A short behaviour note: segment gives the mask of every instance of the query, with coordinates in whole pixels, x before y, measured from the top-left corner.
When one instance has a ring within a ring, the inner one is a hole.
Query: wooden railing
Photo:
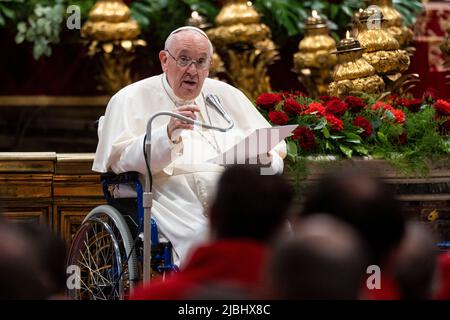
[[[0,153],[0,211],[12,221],[48,224],[61,234],[69,245],[73,235],[85,216],[92,208],[105,202],[103,198],[99,174],[91,171],[94,154],[58,154],[53,152],[41,153]],[[400,175],[384,161],[378,160],[353,160],[349,162],[354,166],[361,166],[375,172],[387,182],[394,185],[398,197],[402,202],[404,211],[410,216],[426,223],[435,233],[441,241],[450,241],[450,161],[444,161],[433,164],[429,173],[426,177],[405,177]],[[311,163],[308,169],[308,177],[306,183],[316,180],[331,163],[325,164],[318,162]]]

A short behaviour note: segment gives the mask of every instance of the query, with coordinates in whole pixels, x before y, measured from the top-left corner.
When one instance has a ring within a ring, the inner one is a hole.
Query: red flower
[[[450,116],[450,103],[444,100],[440,99],[435,102],[434,107],[436,111],[437,115],[442,116]]]
[[[321,103],[313,102],[311,103],[310,103],[307,109],[304,113],[307,114],[311,114],[315,113],[319,116],[324,116],[326,112],[326,110],[324,106]]]
[[[342,117],[347,109],[348,109],[348,104],[342,101],[337,98],[333,98],[328,101],[327,101],[325,105],[328,112],[338,117]]]
[[[270,111],[268,115],[270,122],[277,125],[284,125],[288,122],[289,118],[288,118],[287,114],[281,111]]]
[[[352,123],[352,124],[365,130],[361,133],[361,135],[364,139],[365,138],[369,137],[372,133],[372,126],[370,122],[365,118],[361,116],[356,116]]]
[[[396,100],[397,104],[404,107],[408,109],[412,112],[418,112],[420,108],[422,105],[422,99],[411,99],[413,100],[399,98],[399,99]]]
[[[423,100],[425,101],[432,102],[437,100],[439,96],[439,94],[437,90],[429,87],[430,88],[427,88],[423,95]]]
[[[392,110],[388,110],[394,115],[395,119],[395,122],[401,124],[405,122],[405,115],[403,111],[399,109],[390,109]]]
[[[331,114],[326,114],[325,117],[328,123],[328,124],[331,128],[331,129],[339,131],[343,129],[343,121]]]
[[[391,110],[393,109],[391,105],[389,104],[384,103],[384,102],[379,101],[375,103],[371,108],[371,109],[375,111],[380,109],[387,110]]]
[[[299,146],[303,149],[306,150],[312,150],[315,146],[315,138],[314,134],[310,128],[306,127],[299,127],[294,130],[293,135],[293,139],[298,141]]]
[[[282,99],[281,95],[277,94],[269,93],[263,93],[258,96],[258,97],[256,101],[257,106],[263,109],[265,109],[269,110],[275,107]]]
[[[294,100],[289,98],[284,101],[283,107],[283,111],[284,111],[291,114],[296,115],[300,114],[306,107],[300,104]]]
[[[361,99],[357,97],[352,96],[348,96],[345,100],[351,112],[356,113],[360,112],[362,109],[366,107],[366,103]]]

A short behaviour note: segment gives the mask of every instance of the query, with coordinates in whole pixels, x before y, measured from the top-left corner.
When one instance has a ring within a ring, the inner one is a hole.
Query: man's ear
[[[168,59],[167,52],[163,50],[162,49],[159,53],[159,58],[161,63],[161,67],[164,73],[167,69],[167,65]]]

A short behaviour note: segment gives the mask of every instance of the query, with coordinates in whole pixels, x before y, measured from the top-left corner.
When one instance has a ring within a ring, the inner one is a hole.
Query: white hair
[[[183,26],[172,31],[166,39],[164,49],[167,50],[171,47],[172,43],[172,41],[175,35],[181,32],[195,32],[200,34],[206,38],[207,39],[210,51],[210,57],[214,56],[213,55],[213,50],[214,52],[213,46],[209,38],[206,33],[202,30],[196,27],[192,26]]]

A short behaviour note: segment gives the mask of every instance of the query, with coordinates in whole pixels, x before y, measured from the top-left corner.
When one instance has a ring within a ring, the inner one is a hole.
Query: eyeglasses
[[[177,59],[167,50],[163,50],[165,51],[174,59],[179,67],[183,68],[191,65],[191,63],[194,63],[197,69],[203,70],[207,68],[209,65],[209,59],[205,58],[201,58],[197,60],[191,58],[186,56],[181,56]]]

